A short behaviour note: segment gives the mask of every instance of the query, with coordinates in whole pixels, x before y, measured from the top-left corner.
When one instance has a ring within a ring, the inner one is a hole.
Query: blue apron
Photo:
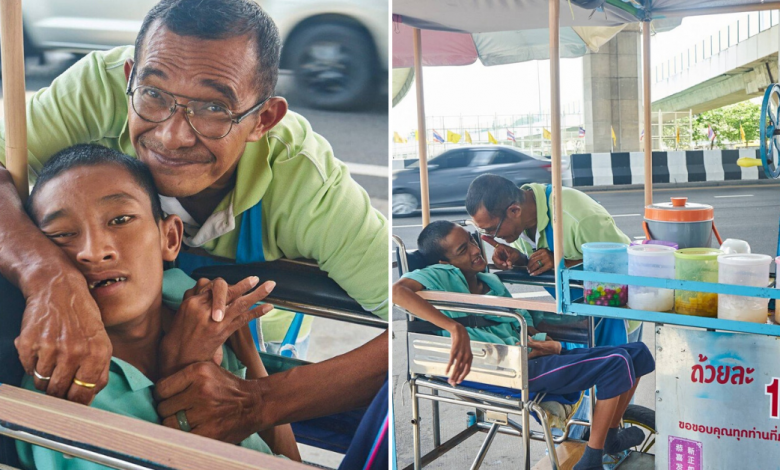
[[[265,260],[262,244],[262,203],[258,203],[243,213],[239,230],[239,238],[236,253],[236,264],[246,264],[264,262]],[[189,275],[197,268],[208,266],[227,265],[231,263],[221,262],[209,257],[184,252],[180,252],[176,260],[179,268]],[[303,314],[296,313],[282,343],[279,354],[285,357],[292,357],[292,351],[290,346],[295,344],[303,321]],[[257,335],[257,319],[249,322],[255,345],[259,348],[259,339]]]
[[[595,317],[595,329],[594,334],[595,346],[614,346],[628,343],[627,326],[627,320],[618,319]],[[552,189],[552,185],[546,185],[545,195],[548,206],[548,215],[549,221],[545,229],[545,234],[548,244],[548,249],[552,254],[554,251],[554,242],[552,224],[553,219],[549,202]],[[572,289],[572,299],[582,298],[583,294],[582,289]],[[564,347],[571,349],[574,347],[583,347],[574,343],[564,343]],[[555,292],[552,288],[551,296],[555,297]],[[550,288],[546,289],[550,292]]]

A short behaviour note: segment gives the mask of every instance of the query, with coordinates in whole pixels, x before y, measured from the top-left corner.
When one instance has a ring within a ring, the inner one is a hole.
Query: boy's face
[[[465,273],[475,273],[484,271],[487,265],[485,260],[477,243],[463,227],[455,226],[443,241],[441,246],[444,248],[448,261],[448,263],[460,269]]]
[[[84,275],[100,310],[106,327],[124,325],[140,319],[153,307],[158,307],[161,300],[163,261],[172,261],[178,253],[182,229],[181,221],[175,215],[157,223],[153,216],[149,196],[128,171],[118,165],[105,164],[95,166],[79,167],[63,172],[40,188],[33,205],[33,215],[39,227],[49,239],[62,248],[73,263]]]

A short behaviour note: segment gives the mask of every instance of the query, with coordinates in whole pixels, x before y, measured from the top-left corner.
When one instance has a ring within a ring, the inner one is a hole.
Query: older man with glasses
[[[518,188],[509,180],[500,176],[487,174],[476,178],[469,187],[466,199],[466,208],[485,240],[494,246],[493,262],[498,268],[507,269],[518,267],[527,268],[531,275],[538,275],[554,269],[551,215],[552,209],[551,185],[532,183]],[[629,244],[630,240],[616,225],[613,218],[601,205],[584,193],[572,188],[564,188],[562,194],[564,217],[563,223],[564,241],[564,257],[566,266],[571,266],[582,261],[582,244],[589,242],[613,242]],[[504,240],[511,245],[495,242],[497,238]]]
[[[90,53],[30,100],[28,107],[29,162],[34,173],[57,151],[78,143],[98,143],[140,159],[150,167],[166,213],[179,215],[184,223],[184,252],[178,261],[185,272],[218,259],[245,263],[285,258],[312,258],[366,310],[386,319],[388,312],[388,232],[386,219],[370,205],[368,194],[350,177],[345,165],[335,158],[328,142],[314,132],[304,118],[289,111],[285,99],[272,96],[277,81],[281,45],[277,27],[253,0],[163,0],[147,14],[134,46]],[[51,241],[40,234],[24,212],[7,171],[0,166],[0,274],[21,290],[26,300],[21,333],[15,341],[24,370],[48,377],[46,393],[86,404],[106,385],[111,348],[97,307],[82,276]],[[210,386],[216,400],[243,408],[243,422],[223,423],[189,384],[208,379],[184,369],[174,380],[181,388],[159,400],[177,399],[216,424],[209,430],[210,438],[241,437],[273,425],[367,405],[387,379],[388,341],[386,332],[355,351],[298,371],[250,384],[250,403],[242,391]],[[264,319],[264,332],[281,340],[293,314],[277,312]],[[213,319],[220,322],[224,315],[224,284],[215,283]],[[0,337],[0,347],[7,347],[13,338],[11,331]],[[301,329],[301,337],[307,337],[311,324],[307,319]],[[4,150],[0,145],[0,163],[5,164]]]

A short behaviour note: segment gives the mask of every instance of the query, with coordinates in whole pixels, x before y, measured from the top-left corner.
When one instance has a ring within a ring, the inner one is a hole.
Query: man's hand
[[[160,348],[160,375],[165,377],[174,373],[187,365],[212,359],[216,362],[216,356],[228,337],[251,320],[260,317],[274,308],[269,303],[252,309],[257,302],[264,299],[272,290],[275,284],[271,281],[265,283],[252,292],[244,295],[248,291],[258,284],[257,277],[249,277],[232,286],[228,286],[224,280],[218,279],[211,281],[204,279],[199,280],[195,287],[186,292],[182,303],[175,316],[169,331],[164,335]],[[214,304],[220,304],[220,321],[213,321]]]
[[[560,342],[552,340],[539,341],[533,340],[529,335],[528,343],[528,347],[532,348],[528,358],[531,359],[544,356],[560,354],[562,347]]]
[[[238,444],[252,434],[261,430],[261,426],[255,422],[256,408],[263,402],[254,386],[257,381],[242,380],[211,362],[207,361],[192,364],[175,374],[158,382],[155,388],[155,397],[158,402],[157,410],[165,426],[180,430],[176,414],[180,411],[184,411],[192,433],[230,443]]]
[[[461,383],[466,377],[470,371],[473,357],[470,345],[470,340],[466,328],[459,323],[455,323],[455,327],[451,332],[452,344],[449,361],[447,367],[446,372],[449,376],[448,382],[453,386]]]
[[[36,287],[27,286],[26,292],[33,292],[27,297],[20,335],[14,343],[19,353],[21,363],[28,374],[34,376],[35,372],[49,380],[35,378],[34,383],[37,389],[44,391],[49,395],[88,405],[97,393],[103,389],[107,383],[112,347],[104,327],[99,309],[89,292],[86,280],[78,273],[60,273],[60,275],[47,278],[46,283]],[[74,383],[74,378],[89,384],[96,384],[91,389]]]
[[[552,253],[547,249],[543,248],[534,252],[528,259],[528,270],[530,275],[535,276],[546,272],[554,268],[554,258]]]
[[[522,266],[525,256],[518,250],[510,246],[499,243],[492,237],[483,235],[482,239],[495,248],[494,249],[492,260],[495,266],[501,269],[506,270],[511,269],[515,266]]]

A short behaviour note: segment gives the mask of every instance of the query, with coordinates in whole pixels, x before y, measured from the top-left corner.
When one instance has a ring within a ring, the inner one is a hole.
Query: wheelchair
[[[4,408],[2,391],[21,396],[19,405],[48,415],[49,411],[39,407],[38,402],[66,409],[74,408],[72,418],[81,417],[84,407],[8,386],[20,384],[24,372],[13,344],[13,335],[0,335],[0,365],[6,385],[0,384],[0,468],[4,465],[19,466],[13,438],[20,439],[82,458],[118,468],[136,469],[145,468],[174,468],[146,458],[142,447],[133,448],[134,453],[126,454],[106,447],[87,433],[74,440],[66,431],[47,426],[32,424]],[[250,276],[257,276],[261,283],[271,279],[277,282],[276,288],[264,301],[278,308],[383,329],[387,328],[388,322],[366,311],[312,261],[283,260],[243,265],[206,266],[193,271],[192,278],[223,278],[230,284]],[[345,454],[366,410],[360,409],[291,424],[297,442],[338,453]],[[7,332],[19,332],[25,303],[21,292],[0,276],[0,296],[3,300],[2,312]],[[259,352],[269,374],[283,372],[308,363],[299,359]],[[208,447],[229,460],[236,454],[235,462],[247,461],[239,457],[246,450],[215,441],[210,440]],[[153,424],[132,420],[134,428],[145,429],[148,435],[166,435],[169,430]],[[225,460],[215,459],[211,468],[256,468],[266,456],[250,455],[253,465],[224,467]],[[189,448],[196,450],[204,448],[203,439],[172,430],[176,441],[195,439]],[[105,422],[129,419],[107,412],[89,409],[89,414],[96,413]],[[275,458],[268,468],[298,468],[298,464],[291,462],[278,463]]]
[[[403,470],[419,470],[478,432],[487,433],[470,468],[480,468],[497,432],[522,438],[525,459],[524,468],[530,469],[530,439],[546,443],[551,470],[562,468],[555,446],[567,441],[573,425],[586,426],[585,441],[589,433],[590,422],[574,418],[574,413],[584,400],[591,400],[591,411],[595,402],[594,389],[587,397],[583,391],[576,403],[542,394],[531,397],[528,388],[527,344],[516,346],[470,341],[474,360],[467,381],[453,388],[446,382],[446,369],[449,359],[451,338],[434,335],[439,328],[407,312],[407,342],[408,356],[407,377],[411,392],[414,462]],[[527,338],[527,328],[524,318],[512,309],[520,307],[530,309],[537,328],[559,341],[594,346],[592,317],[557,315],[555,303],[428,291],[417,293],[437,308],[471,314],[466,318],[456,320],[467,326],[481,326],[481,317],[488,315],[514,317],[520,324],[520,339]],[[471,409],[466,429],[442,443],[439,403],[461,406]],[[399,276],[428,265],[419,252],[407,249],[401,238],[393,234]],[[420,400],[432,401],[433,451],[421,456]],[[630,405],[624,416],[624,424],[639,424],[651,433],[641,450],[649,449],[654,431],[654,413],[647,408]],[[525,272],[512,270],[495,273],[504,282],[527,284],[554,289],[554,273],[531,277]],[[532,414],[542,426],[542,432],[529,429]],[[484,253],[484,244],[475,232],[474,236]],[[561,431],[554,436],[553,428]],[[459,225],[468,225],[462,220]]]

